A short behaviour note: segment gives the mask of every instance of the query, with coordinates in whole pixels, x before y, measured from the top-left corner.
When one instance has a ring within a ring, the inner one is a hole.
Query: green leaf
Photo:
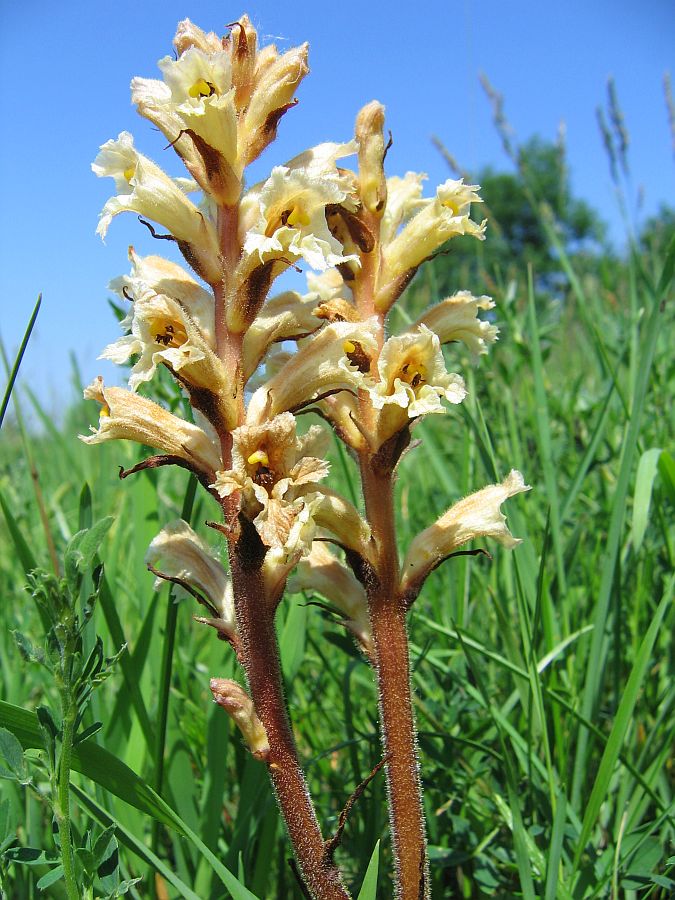
[[[44,652],[41,648],[37,648],[30,640],[30,639],[20,632],[14,630],[13,634],[22,657],[28,661],[40,664],[45,665],[46,660]]]
[[[73,743],[78,744],[82,743],[100,731],[103,726],[103,722],[97,721],[92,724],[76,735]]]
[[[51,856],[44,850],[40,848],[26,847],[19,847],[8,850],[5,855],[5,858],[18,864],[25,865],[56,865],[59,861],[59,856]]]
[[[86,481],[82,487],[79,500],[78,525],[80,530],[91,529],[93,521],[93,501],[90,486]]]
[[[631,535],[634,551],[638,552],[642,544],[649,520],[649,515],[654,481],[657,471],[659,458],[662,452],[660,448],[651,448],[643,453],[638,463],[635,487]]]
[[[375,845],[367,869],[357,900],[376,900],[377,896],[377,886],[379,867],[379,855],[380,841],[378,840]]]
[[[39,890],[44,891],[48,888],[62,879],[64,874],[63,865],[61,864],[52,869],[38,880],[37,887]]]
[[[108,516],[98,522],[89,529],[84,529],[76,533],[69,542],[64,555],[64,570],[71,590],[74,594],[79,586],[79,575],[83,574],[91,565],[100,545],[111,526],[114,520],[112,516]]]
[[[11,732],[4,728],[0,728],[0,756],[8,766],[7,770],[0,766],[0,776],[14,780],[22,784],[26,784],[30,781],[30,777],[24,756],[23,748],[21,744],[18,740]]]
[[[280,649],[284,679],[289,686],[295,677],[302,663],[305,653],[305,643],[307,612],[307,607],[299,603],[289,604],[285,622],[280,639]]]

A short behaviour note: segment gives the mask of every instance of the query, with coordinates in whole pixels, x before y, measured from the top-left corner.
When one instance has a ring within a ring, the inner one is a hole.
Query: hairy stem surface
[[[240,548],[231,546],[231,569],[237,604],[238,623],[242,639],[242,658],[256,711],[266,730],[270,748],[267,764],[269,773],[288,831],[303,879],[311,895],[319,900],[345,900],[350,897],[342,885],[339,872],[327,853],[320,827],[310,798],[306,781],[298,762],[297,752],[286,708],[282,687],[282,675],[274,621],[274,608],[267,601],[259,568],[248,568],[241,556]],[[247,542],[247,534],[241,540]]]
[[[378,687],[382,736],[387,763],[387,783],[391,830],[396,870],[397,894],[403,900],[417,900],[429,897],[429,887],[426,836],[417,753],[417,741],[411,693],[408,639],[406,625],[406,608],[398,593],[399,578],[393,502],[393,478],[391,473],[379,474],[372,468],[371,460],[364,456],[360,462],[367,516],[377,545],[378,563],[375,582],[369,589],[370,616],[375,646],[375,668]]]

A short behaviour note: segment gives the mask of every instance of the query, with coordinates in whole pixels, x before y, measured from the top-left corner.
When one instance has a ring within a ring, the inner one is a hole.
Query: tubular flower
[[[427,177],[424,173],[407,172],[404,177],[392,176],[387,179],[387,201],[380,228],[380,237],[384,246],[390,244],[394,239],[402,226],[408,222],[410,218],[430,202],[422,198],[423,184]]]
[[[224,708],[239,729],[249,750],[256,759],[263,761],[267,759],[270,749],[266,731],[255,710],[252,700],[244,689],[238,684],[232,680],[217,678],[211,678],[210,687],[215,702]]]
[[[118,194],[107,201],[100,216],[97,232],[104,238],[113,217],[124,211],[133,211],[154,221],[168,229],[198,272],[210,283],[216,283],[221,276],[217,235],[213,226],[189,199],[179,185],[149,159],[136,151],[131,134],[123,131],[116,140],[111,140],[103,145],[92,167],[98,177],[110,176],[114,179]]]
[[[294,592],[306,591],[319,593],[337,608],[345,617],[345,625],[353,634],[366,654],[370,656],[373,650],[373,644],[365,589],[349,568],[336,558],[323,541],[314,541],[310,554],[299,562],[288,584],[289,591]]]
[[[318,486],[319,496],[313,515],[315,523],[320,530],[319,536],[334,541],[344,549],[354,551],[367,561],[372,561],[372,550],[371,531],[370,527],[352,503],[331,489],[323,486]],[[298,494],[306,494],[309,489],[306,487],[299,489]]]
[[[314,269],[321,271],[349,260],[357,262],[358,256],[343,256],[341,243],[332,236],[326,221],[326,207],[340,204],[348,198],[348,187],[338,173],[314,173],[309,169],[277,166],[259,191],[254,189],[252,194],[242,200],[243,219],[257,219],[245,232],[244,255],[258,257],[260,265],[270,260],[284,258],[290,263],[302,258]]]
[[[272,344],[285,340],[296,340],[309,335],[320,328],[323,323],[315,313],[318,296],[313,292],[303,296],[290,291],[274,297],[266,302],[244,335],[242,354],[243,377],[248,380],[258,366]]]
[[[421,263],[450,238],[454,236],[468,234],[483,240],[486,223],[478,224],[470,218],[471,203],[482,202],[477,192],[479,185],[465,185],[461,179],[457,181],[449,179],[437,188],[436,198],[420,202],[418,210],[383,249],[383,266],[376,304],[377,309],[385,311],[390,307]]]
[[[191,396],[192,403],[204,413],[214,424],[221,423],[228,429],[236,425],[236,400],[223,363],[215,353],[192,318],[179,302],[169,297],[148,292],[135,301],[131,314],[131,333],[105,348],[101,357],[122,365],[132,355],[139,355],[131,371],[129,385],[134,392],[140,384],[152,378],[158,365],[164,364],[187,389]]]
[[[279,121],[286,111],[294,105],[294,95],[301,81],[309,71],[307,60],[309,46],[305,43],[299,47],[294,48],[279,56],[274,45],[270,45],[259,52],[255,60],[253,77],[245,89],[250,96],[240,121],[240,140],[243,160],[246,165],[255,160],[276,136]]]
[[[242,167],[237,158],[237,111],[235,105],[235,90],[232,86],[230,54],[221,48],[216,51],[190,46],[177,59],[166,57],[158,62],[164,80],[137,78],[132,79],[132,102],[136,104],[140,114],[152,121],[166,136],[200,186],[226,204],[235,202],[240,194]]]
[[[90,435],[80,437],[85,443],[94,444],[109,440],[122,439],[131,440],[184,460],[192,468],[208,477],[215,477],[215,473],[221,466],[220,454],[211,439],[200,428],[175,416],[148,399],[121,388],[104,386],[103,380],[99,375],[84,391],[84,398],[96,400],[101,406],[99,428]]]
[[[209,346],[214,347],[214,302],[213,295],[207,291],[180,266],[159,256],[151,255],[141,258],[131,246],[128,254],[132,265],[131,273],[114,279],[108,285],[121,299],[132,301],[145,297],[148,293],[165,296],[173,299],[181,305],[194,321]],[[120,324],[124,328],[131,328],[133,317],[133,305],[130,312]]]
[[[411,590],[418,590],[427,574],[465,543],[477,537],[491,537],[507,548],[513,548],[522,541],[513,537],[506,525],[506,518],[501,512],[500,506],[506,499],[531,489],[524,482],[522,474],[515,469],[500,484],[492,485],[472,494],[455,504],[431,526],[423,531],[414,538],[408,550],[402,568],[403,573],[401,589],[404,594]]]
[[[441,398],[453,404],[461,403],[466,394],[464,382],[460,375],[447,372],[438,336],[422,323],[416,330],[389,338],[382,349],[378,362],[379,381],[370,385],[368,389],[372,406],[382,411],[378,430],[380,443],[405,426],[408,420],[430,413],[445,413]]]
[[[240,507],[244,515],[253,522],[264,544],[273,548],[294,549],[299,543],[303,543],[303,551],[308,552],[313,532],[309,502],[315,499],[312,491],[309,497],[298,496],[298,492],[303,486],[320,481],[328,474],[328,463],[324,460],[308,454],[321,451],[327,437],[321,426],[313,426],[303,437],[297,437],[295,417],[289,413],[284,413],[260,425],[239,427],[233,431],[232,470],[217,472],[213,487],[222,498],[240,491]]]
[[[410,329],[426,326],[437,335],[441,344],[458,341],[463,342],[469,349],[474,359],[488,352],[488,346],[497,340],[499,329],[489,322],[478,318],[478,310],[491,310],[495,305],[491,298],[486,296],[475,297],[469,291],[461,291],[436,304],[424,313]]]
[[[287,410],[296,410],[328,394],[343,390],[356,391],[365,384],[365,375],[370,369],[370,361],[377,351],[372,322],[367,322],[338,322],[328,325],[316,334],[298,342],[298,350],[255,392],[249,404],[248,419],[252,424]]]
[[[193,594],[197,592],[198,598],[211,613],[211,617],[197,617],[197,621],[213,626],[226,640],[234,640],[237,630],[232,584],[222,565],[208,546],[184,520],[176,520],[163,528],[150,544],[145,559],[146,564],[157,575],[156,590],[164,579],[180,584]]]

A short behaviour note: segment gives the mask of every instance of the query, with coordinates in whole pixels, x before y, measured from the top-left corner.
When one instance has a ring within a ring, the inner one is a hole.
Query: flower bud
[[[387,197],[387,186],[383,167],[385,152],[383,133],[384,117],[384,106],[375,100],[361,108],[356,120],[355,136],[359,144],[358,154],[360,195],[363,206],[371,213],[379,217],[383,214]]]
[[[261,761],[267,761],[270,749],[266,731],[255,710],[252,700],[244,689],[234,681],[220,678],[211,678],[210,687],[215,702],[224,708],[241,732],[245,742],[254,757]]]
[[[294,94],[300,82],[310,70],[307,63],[308,51],[307,43],[292,49],[267,64],[261,72],[257,74],[256,84],[243,119],[243,126],[240,131],[242,142],[244,164],[248,164],[257,158],[268,145],[275,139],[279,121],[288,109],[295,105]]]
[[[230,26],[231,30],[227,43],[231,49],[232,69],[232,82],[236,89],[235,100],[238,109],[243,110],[248,104],[255,82],[255,72],[257,53],[257,33],[248,16],[244,14],[239,20]]]

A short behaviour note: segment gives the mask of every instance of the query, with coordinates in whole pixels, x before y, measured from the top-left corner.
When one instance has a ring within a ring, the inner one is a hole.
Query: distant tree
[[[666,204],[661,204],[656,214],[647,218],[640,229],[639,240],[640,249],[655,257],[663,258],[670,242],[675,232],[675,208]]]
[[[492,280],[508,280],[513,274],[521,274],[530,263],[540,286],[552,286],[560,269],[558,255],[547,234],[542,221],[542,208],[550,211],[561,244],[570,255],[593,254],[600,250],[605,231],[604,225],[595,211],[584,201],[573,196],[563,146],[534,137],[513,152],[517,171],[508,172],[486,167],[474,173],[460,173],[480,185],[484,204],[476,206],[473,212],[475,218],[487,217],[489,222],[488,239],[481,245],[467,238],[455,238],[449,246],[448,254],[439,256],[435,266],[436,277],[442,290],[452,290],[459,271],[469,266],[488,283]],[[451,157],[445,155],[451,166],[459,171]]]

